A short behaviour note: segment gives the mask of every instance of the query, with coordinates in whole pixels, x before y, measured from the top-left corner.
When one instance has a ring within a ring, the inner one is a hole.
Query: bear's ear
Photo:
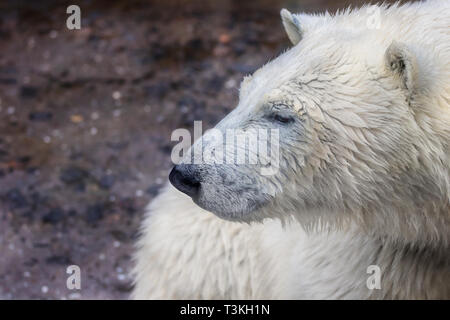
[[[303,35],[303,31],[300,25],[298,18],[286,9],[282,9],[280,13],[282,20],[283,25],[288,36],[288,37],[294,46],[295,45],[301,40]]]
[[[407,90],[410,95],[412,94],[415,89],[417,80],[417,74],[418,70],[416,59],[414,55],[410,52],[406,45],[394,41],[387,49],[385,53],[385,58],[386,66],[401,82],[403,88]]]

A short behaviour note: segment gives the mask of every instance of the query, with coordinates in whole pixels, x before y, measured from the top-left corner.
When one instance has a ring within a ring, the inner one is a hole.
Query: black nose
[[[172,170],[169,175],[169,179],[173,186],[182,192],[193,198],[194,198],[198,195],[200,188],[200,183],[192,166],[193,165],[187,165],[183,164],[181,165],[176,165]]]

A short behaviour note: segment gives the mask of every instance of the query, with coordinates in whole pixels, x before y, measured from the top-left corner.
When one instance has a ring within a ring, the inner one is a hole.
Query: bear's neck
[[[387,241],[376,237],[369,236],[357,228],[329,232],[314,232],[308,236],[301,249],[309,258],[300,272],[311,276],[302,282],[301,287],[317,288],[317,283],[322,283],[324,287],[320,288],[323,294],[315,295],[315,289],[300,298],[343,299],[450,299],[450,250],[446,248],[419,247],[398,242]],[[379,270],[379,287],[369,288],[367,280],[376,278],[374,269]]]

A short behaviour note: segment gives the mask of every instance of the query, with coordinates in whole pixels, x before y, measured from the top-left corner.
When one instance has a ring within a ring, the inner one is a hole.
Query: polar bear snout
[[[191,165],[182,164],[180,165],[176,165],[171,171],[169,175],[169,180],[174,187],[194,199],[198,196],[200,188],[200,182],[197,177],[197,175],[193,169]]]

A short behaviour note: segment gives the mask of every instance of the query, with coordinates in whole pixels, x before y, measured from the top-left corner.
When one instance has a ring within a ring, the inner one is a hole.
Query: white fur
[[[311,120],[312,143],[300,176],[290,179],[291,185],[273,185],[289,195],[303,199],[305,204],[294,206],[294,201],[278,198],[253,221],[279,217],[287,224],[283,227],[279,219],[267,219],[260,223],[248,224],[224,221],[197,206],[185,195],[168,186],[151,204],[145,219],[136,257],[134,299],[187,298],[288,298],[326,298],[450,298],[450,57],[450,1],[436,0],[399,6],[380,6],[381,30],[368,30],[366,8],[322,16],[296,15],[303,32],[297,37],[290,35],[299,44],[259,70],[243,83],[239,105],[219,126],[235,123],[251,114],[256,114],[264,101],[288,99],[296,111]],[[379,265],[382,272],[381,290],[369,290],[366,285],[368,265]],[[342,193],[346,200],[332,209],[321,207],[307,207],[307,203],[323,196],[341,203]],[[402,76],[389,68],[389,62],[399,56],[406,57],[408,74]],[[329,163],[336,163],[340,176],[321,176],[317,173]],[[323,137],[319,128],[324,122],[337,136]],[[416,184],[423,189],[429,186],[430,195],[411,192]],[[293,86],[291,79],[301,83],[301,87]],[[404,185],[411,189],[395,189]],[[321,108],[313,108],[317,101]]]

